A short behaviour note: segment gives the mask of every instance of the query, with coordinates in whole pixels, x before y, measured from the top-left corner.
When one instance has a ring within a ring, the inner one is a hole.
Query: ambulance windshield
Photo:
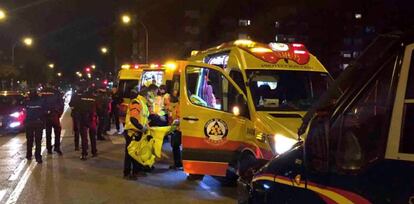
[[[331,79],[327,73],[316,72],[296,71],[268,70],[256,70],[247,72],[250,80],[249,87],[251,91],[255,106],[257,111],[305,111],[327,90],[329,82]]]

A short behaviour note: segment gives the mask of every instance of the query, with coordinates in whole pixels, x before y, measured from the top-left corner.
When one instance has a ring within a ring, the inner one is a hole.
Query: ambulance
[[[130,101],[131,90],[134,88],[138,88],[139,89],[144,86],[149,86],[150,84],[154,84],[158,86],[166,84],[166,77],[173,73],[169,70],[174,70],[170,67],[176,65],[172,63],[168,62],[162,65],[156,64],[123,64],[118,74],[118,92],[123,99],[123,101],[120,107],[120,121],[124,123],[127,108]]]
[[[317,58],[310,53],[303,44],[295,43],[274,43],[264,44],[248,40],[238,40],[233,42],[225,43],[204,51],[193,51],[191,57],[187,60],[200,64],[188,66],[181,70],[180,113],[180,128],[182,132],[182,155],[184,171],[192,176],[203,175],[226,176],[237,174],[244,177],[254,165],[263,160],[270,160],[273,156],[284,153],[297,143],[297,131],[307,110],[327,89],[332,79],[327,71]]]
[[[308,135],[290,150],[276,157],[257,171],[251,181],[239,180],[239,203],[356,203],[360,204],[371,203],[395,203],[414,204],[414,77],[414,31],[406,33],[392,33],[379,36],[365,51],[360,57],[347,68],[331,86],[324,96],[308,111],[299,130],[298,135]]]

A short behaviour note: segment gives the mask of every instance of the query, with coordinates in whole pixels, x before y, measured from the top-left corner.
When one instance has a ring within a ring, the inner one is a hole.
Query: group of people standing
[[[38,163],[42,163],[41,147],[42,135],[44,129],[46,129],[46,145],[48,154],[53,154],[54,150],[58,155],[63,155],[60,146],[61,129],[60,118],[62,116],[64,109],[64,103],[62,95],[54,85],[47,85],[40,95],[37,89],[31,89],[29,92],[29,96],[27,101],[25,101],[26,116],[25,121],[27,145],[26,159],[31,160],[32,158],[32,153],[33,143],[35,143],[35,158]],[[52,130],[55,136],[53,146],[52,143]]]
[[[125,122],[125,128],[124,135],[126,143],[125,149],[124,170],[124,179],[136,180],[141,173],[146,170],[144,166],[133,159],[128,152],[128,147],[133,140],[138,141],[146,134],[150,127],[159,126],[164,126],[173,125],[178,119],[178,96],[175,94],[168,94],[164,85],[158,87],[154,84],[142,88],[138,91],[138,87],[131,90],[131,101],[128,107]],[[173,146],[173,153],[175,149],[177,153],[174,153],[174,164],[170,167],[176,169],[182,167],[181,160],[181,153],[180,149],[181,141],[181,135],[178,128],[174,128],[170,131],[171,139],[171,143]],[[178,142],[173,143],[173,140]]]
[[[146,134],[150,127],[163,126],[170,126],[172,127],[168,134],[171,136],[171,145],[173,150],[174,164],[169,167],[173,169],[182,169],[180,145],[181,147],[181,134],[178,119],[179,117],[178,92],[167,93],[165,84],[159,87],[154,84],[145,87],[131,89],[131,101],[128,107],[125,120],[125,131],[121,132],[121,128],[119,120],[119,107],[122,102],[122,98],[118,94],[115,87],[111,93],[107,93],[106,88],[97,89],[93,86],[79,87],[74,90],[69,105],[72,109],[71,115],[73,120],[74,140],[75,151],[79,151],[81,146],[81,160],[86,160],[88,156],[89,142],[90,140],[91,154],[95,158],[98,154],[96,140],[105,140],[104,134],[111,129],[111,120],[115,123],[118,134],[123,134],[126,142],[124,164],[124,178],[135,180],[145,169],[145,167],[132,158],[128,153],[128,147],[132,140],[138,141]],[[36,145],[35,156],[37,163],[42,163],[41,148],[42,133],[44,128],[46,131],[47,149],[49,154],[53,154],[53,150],[60,155],[63,154],[60,147],[61,126],[60,119],[64,111],[64,103],[62,95],[54,86],[48,86],[40,96],[36,89],[30,90],[29,97],[25,105],[27,111],[26,122],[25,120],[27,143],[27,159],[32,159],[32,153],[33,141]],[[54,144],[52,146],[52,129],[55,136]]]
[[[88,155],[89,140],[90,142],[92,157],[96,157],[98,154],[96,143],[97,140],[105,140],[104,136],[110,129],[112,119],[114,120],[118,133],[120,133],[119,112],[119,105],[123,100],[117,95],[116,86],[113,90],[110,96],[107,92],[106,88],[97,88],[90,86],[85,88],[81,87],[77,88],[73,94],[69,105],[72,109],[72,113],[74,136],[75,151],[79,151],[79,144],[81,141],[81,153],[80,160],[86,160]]]

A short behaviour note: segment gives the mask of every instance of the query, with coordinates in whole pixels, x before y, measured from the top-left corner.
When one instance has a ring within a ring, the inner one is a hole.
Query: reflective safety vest
[[[148,121],[149,112],[148,107],[146,103],[146,99],[140,95],[138,97],[132,100],[128,107],[126,116],[125,120],[126,124],[125,125],[125,129],[128,130],[128,134],[130,132],[134,132],[139,131],[137,127],[134,126],[131,122],[131,117],[133,117],[137,119],[142,126],[147,125]]]
[[[152,106],[152,112],[155,114],[159,114],[157,115],[164,116],[166,114],[165,109],[164,102],[164,98],[160,96],[156,96],[154,99]]]

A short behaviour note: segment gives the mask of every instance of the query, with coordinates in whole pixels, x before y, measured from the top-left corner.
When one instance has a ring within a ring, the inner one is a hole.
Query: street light
[[[33,43],[33,38],[29,37],[26,37],[22,39],[21,42],[20,41],[16,41],[13,45],[12,48],[12,55],[11,57],[12,63],[13,66],[15,62],[15,49],[19,43],[20,43],[21,43],[27,47],[31,47]]]
[[[2,21],[6,19],[7,17],[7,16],[6,12],[2,9],[0,9],[0,21]]]
[[[122,22],[125,24],[129,24],[131,21],[131,17],[129,15],[125,14],[123,15],[122,16]]]
[[[102,54],[107,54],[108,52],[108,48],[106,47],[101,47],[100,51],[101,51]]]
[[[48,67],[52,69],[54,68],[54,64],[53,63],[49,63],[51,64],[48,64]]]
[[[23,43],[27,46],[29,47],[32,46],[33,42],[33,39],[30,37],[26,37],[23,39]]]
[[[56,74],[58,75],[56,76],[61,77],[62,75],[62,73],[60,72]]]
[[[92,65],[91,66],[92,69],[96,69],[96,65],[94,64]]]
[[[144,23],[135,16],[134,16],[133,20],[141,24],[144,29],[145,33],[145,40],[146,54],[145,52],[146,58],[146,62],[148,65],[148,61],[149,43],[149,35],[147,27]],[[131,21],[131,17],[129,15],[125,14],[121,17],[123,25],[129,25]]]

